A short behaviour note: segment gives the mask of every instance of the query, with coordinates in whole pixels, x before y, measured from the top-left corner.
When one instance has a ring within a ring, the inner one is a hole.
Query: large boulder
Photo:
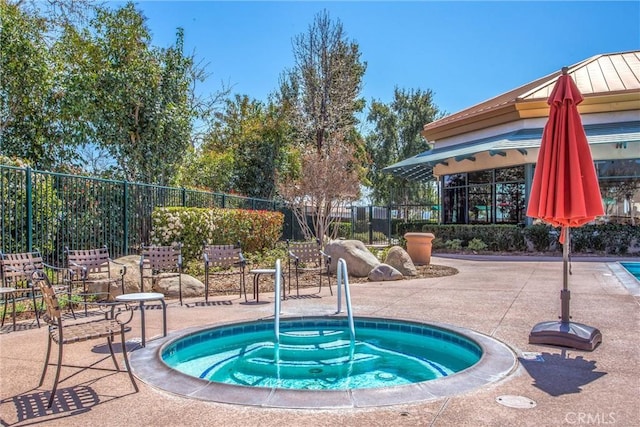
[[[126,293],[131,293],[140,292],[140,270],[139,265],[140,259],[140,255],[128,255],[117,259],[114,261],[126,265],[126,270],[124,278],[124,284]],[[115,265],[116,269],[114,270],[118,275],[120,266]],[[150,291],[150,289],[145,289],[145,291]]]
[[[381,264],[376,267],[372,269],[368,276],[368,280],[377,282],[384,281],[389,281],[400,280],[404,278],[403,274],[391,266],[386,264]]]
[[[126,270],[124,278],[124,282],[126,293],[141,292],[140,281],[140,270],[139,266],[140,260],[140,255],[129,255],[114,260],[126,266]],[[178,277],[170,277],[162,278],[162,276],[155,281],[152,289],[151,279],[145,279],[144,292],[159,292],[168,297],[179,297]],[[182,293],[184,298],[202,296],[204,295],[204,284],[199,280],[186,274],[182,274]],[[114,264],[112,267],[112,274],[118,274],[120,266]],[[119,287],[116,289],[111,289],[113,296],[118,295],[122,293]],[[168,277],[175,273],[167,273]]]
[[[179,298],[179,278],[173,274],[175,273],[164,273],[168,277],[163,277],[163,274],[160,274],[154,285],[154,291],[162,293],[168,297]],[[182,290],[182,297],[184,298],[195,297],[204,295],[204,284],[199,280],[189,275],[181,274]]]
[[[390,248],[384,261],[384,263],[390,265],[398,271],[405,276],[415,276],[418,274],[415,266],[410,256],[402,247],[398,246],[394,246]]]
[[[331,266],[330,271],[334,274],[337,270],[338,258],[343,258],[346,262],[349,275],[356,277],[367,277],[373,268],[381,264],[377,257],[371,253],[361,241],[357,240],[333,240],[326,244],[324,250],[331,258]]]

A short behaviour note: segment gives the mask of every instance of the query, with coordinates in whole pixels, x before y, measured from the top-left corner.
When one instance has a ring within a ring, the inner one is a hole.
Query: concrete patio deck
[[[59,389],[52,409],[45,409],[54,374],[50,368],[43,387],[37,388],[46,348],[46,331],[31,322],[21,323],[14,333],[8,320],[0,333],[0,426],[45,425],[76,426],[96,425],[229,426],[477,426],[640,425],[640,290],[636,280],[627,275],[613,258],[584,262],[574,259],[569,283],[572,320],[599,328],[604,342],[591,352],[528,344],[528,333],[537,322],[557,319],[560,313],[559,292],[562,286],[562,264],[560,260],[534,259],[471,260],[433,257],[432,263],[458,268],[459,274],[447,277],[379,283],[353,283],[351,291],[355,315],[398,318],[449,324],[470,329],[492,337],[507,344],[519,359],[511,375],[494,383],[457,395],[409,404],[362,408],[318,409],[281,409],[223,404],[178,396],[155,388],[138,379],[140,391],[135,393],[126,374],[113,372],[106,345],[92,341],[67,346]],[[262,294],[260,299],[269,303],[257,305],[245,304],[236,295],[212,298],[209,306],[194,306],[195,299],[184,306],[173,300],[168,301],[168,326],[170,332],[190,327],[266,318],[273,315],[274,294]],[[335,313],[336,299],[325,288],[317,297],[283,300],[283,316],[322,315]],[[147,343],[160,339],[162,330],[161,311],[150,309],[146,311]],[[134,352],[140,337],[139,320],[136,312],[126,346]],[[311,294],[317,290],[309,287],[300,293]],[[94,363],[93,369],[77,368]]]

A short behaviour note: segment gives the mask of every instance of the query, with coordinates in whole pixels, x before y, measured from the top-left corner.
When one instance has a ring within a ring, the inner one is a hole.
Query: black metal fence
[[[112,257],[139,253],[140,245],[150,242],[151,224],[151,214],[155,208],[172,206],[191,207],[210,207],[281,211],[285,215],[282,239],[300,240],[303,236],[293,214],[289,208],[275,201],[173,187],[168,187],[40,171],[24,168],[0,165],[0,251],[7,253],[39,250],[47,262],[57,265],[61,265],[64,248],[86,248],[107,246]],[[430,218],[437,223],[437,206],[407,207],[398,208],[369,206],[365,207],[355,206],[340,214],[339,222],[349,222],[350,236],[340,236],[358,239],[368,244],[386,245],[396,241],[394,224],[399,221]]]

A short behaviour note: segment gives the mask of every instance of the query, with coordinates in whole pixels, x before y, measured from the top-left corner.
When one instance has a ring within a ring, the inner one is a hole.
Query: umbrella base
[[[574,348],[582,350],[592,351],[598,344],[602,342],[602,334],[598,329],[583,324],[572,322],[549,321],[539,323],[532,328],[529,337],[529,343],[534,344],[546,344]]]

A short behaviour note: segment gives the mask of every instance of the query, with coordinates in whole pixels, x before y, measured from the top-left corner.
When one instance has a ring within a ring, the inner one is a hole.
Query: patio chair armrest
[[[331,256],[325,253],[324,251],[320,250],[320,253],[323,258],[325,258],[325,261],[327,265],[330,265],[331,263]]]
[[[4,268],[5,270],[13,272],[24,272],[24,269],[19,269],[13,266],[9,265],[5,265]]]
[[[44,268],[50,269],[57,272],[63,272],[67,270],[65,267],[60,267],[49,264],[43,262],[42,264]]]
[[[71,275],[75,274],[75,270],[79,270],[83,273],[81,279],[86,279],[87,277],[88,270],[86,266],[87,265],[80,264],[70,261],[69,262],[69,266],[70,273]]]

